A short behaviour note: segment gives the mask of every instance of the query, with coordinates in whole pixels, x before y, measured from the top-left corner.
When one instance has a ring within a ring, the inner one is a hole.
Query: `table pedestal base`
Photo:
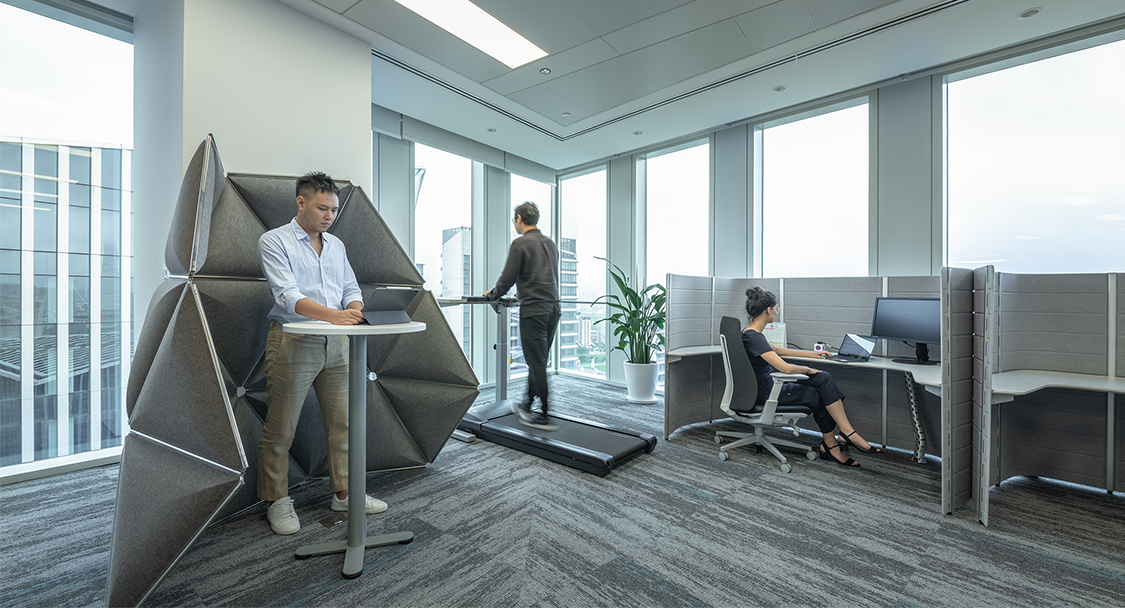
[[[367,537],[362,545],[352,546],[345,540],[309,545],[299,548],[296,552],[296,558],[301,559],[344,552],[345,556],[343,568],[343,577],[349,579],[358,577],[362,574],[364,553],[367,548],[381,547],[396,544],[409,544],[414,538],[413,532],[400,532],[384,535]]]

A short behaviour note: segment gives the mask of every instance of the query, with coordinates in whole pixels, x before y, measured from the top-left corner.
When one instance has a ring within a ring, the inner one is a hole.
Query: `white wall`
[[[214,135],[226,171],[294,175],[317,169],[357,184],[372,193],[372,168],[370,82],[370,45],[272,0],[165,0],[149,3],[135,19],[136,94],[135,240],[137,320],[138,324],[160,279],[168,225],[186,163],[209,132]]]

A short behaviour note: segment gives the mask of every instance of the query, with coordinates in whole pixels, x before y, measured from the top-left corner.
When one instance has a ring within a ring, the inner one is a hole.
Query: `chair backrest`
[[[725,316],[720,319],[720,341],[723,348],[724,363],[726,375],[726,389],[721,407],[724,411],[733,410],[743,412],[756,411],[758,391],[757,379],[742,341],[741,323],[737,318]]]

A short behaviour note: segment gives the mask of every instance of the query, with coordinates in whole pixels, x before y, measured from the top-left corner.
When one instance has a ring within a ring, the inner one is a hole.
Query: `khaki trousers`
[[[315,390],[325,430],[331,489],[335,492],[346,490],[348,477],[348,340],[346,336],[317,336],[285,333],[280,323],[273,321],[268,335],[265,356],[267,379],[267,413],[258,452],[258,498],[272,502],[288,495],[289,450],[292,444],[300,415],[310,387]]]

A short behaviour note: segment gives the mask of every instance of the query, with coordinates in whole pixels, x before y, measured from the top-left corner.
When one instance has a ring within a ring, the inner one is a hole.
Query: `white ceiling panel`
[[[680,46],[674,40],[668,40],[631,53],[626,56],[633,65],[643,74],[659,86],[664,87],[686,79],[702,72],[700,68]]]
[[[693,0],[641,0],[641,3],[648,9],[651,14],[655,15],[692,1]]]
[[[818,29],[844,20],[867,11],[895,2],[897,0],[806,0],[815,25]]]
[[[733,20],[728,20],[676,37],[675,40],[700,67],[705,72],[751,55],[754,51],[742,31]]]
[[[338,13],[342,13],[346,10],[359,2],[361,0],[314,0],[318,3]]]
[[[442,29],[392,0],[364,0],[344,13],[345,16],[407,47],[415,50],[429,58],[477,82],[482,82],[496,77],[509,71],[507,66]]]
[[[784,0],[739,16],[734,19],[754,49],[759,52],[790,40],[797,38],[814,30],[813,20],[804,0]]]
[[[548,119],[561,125],[566,126],[588,117],[591,113],[584,108],[560,95],[549,82],[514,93],[510,98],[532,109]],[[569,113],[570,117],[564,117],[563,113]]]
[[[684,32],[688,32],[711,25],[753,9],[769,4],[771,0],[697,0],[608,34],[604,38],[614,49],[623,54],[675,37]]]
[[[647,8],[638,0],[554,0],[584,24],[597,35],[601,36],[646,18],[651,15]]]
[[[597,88],[612,96],[618,100],[615,105],[638,98],[653,92],[659,88],[656,83],[649,79],[626,57],[620,57],[590,67],[582,71],[583,76]]]
[[[553,54],[572,48],[596,38],[593,32],[562,7],[553,1],[543,2],[529,2],[525,0],[474,0],[475,4],[522,35],[547,53]]]
[[[599,37],[586,43],[554,55],[550,55],[515,69],[483,83],[495,91],[505,95],[561,77],[589,66],[619,56],[616,52]],[[550,75],[544,75],[539,72],[544,66],[551,70]]]

